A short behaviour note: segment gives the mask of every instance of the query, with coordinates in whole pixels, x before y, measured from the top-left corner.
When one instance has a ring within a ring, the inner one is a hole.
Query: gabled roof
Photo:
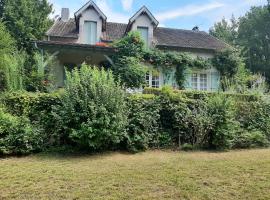
[[[157,47],[175,48],[194,49],[217,50],[221,50],[229,46],[228,45],[205,32],[201,31],[184,30],[180,29],[165,28],[157,27],[154,31],[154,41]],[[48,36],[55,37],[64,37],[62,38],[71,37],[78,38],[79,33],[76,29],[75,20],[71,18],[68,22],[64,22],[60,20],[56,21],[56,22],[47,33]],[[107,22],[101,39],[105,42],[112,42],[116,40],[120,39],[125,36],[127,27],[128,25],[126,24],[110,22]]]
[[[99,8],[92,0],[89,1],[74,14],[76,20],[80,17],[83,12],[90,7],[93,7],[104,21],[108,20],[107,19],[107,17],[105,15]]]
[[[157,27],[159,23],[152,13],[150,12],[146,6],[144,6],[139,10],[129,19],[129,24],[127,25],[129,25],[133,24],[138,17],[143,14],[149,15],[148,16],[154,25]]]

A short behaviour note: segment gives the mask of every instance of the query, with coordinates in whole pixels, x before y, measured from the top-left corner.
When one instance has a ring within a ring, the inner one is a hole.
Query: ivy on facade
[[[206,59],[198,57],[194,58],[190,55],[186,53],[181,53],[173,51],[163,51],[156,48],[150,48],[152,49],[145,48],[143,40],[138,32],[130,32],[127,36],[113,44],[114,47],[117,48],[117,53],[112,58],[114,65],[113,69],[114,69],[116,75],[120,77],[126,86],[138,87],[144,84],[144,78],[146,70],[143,66],[137,70],[131,69],[139,65],[144,66],[145,63],[150,64],[157,69],[161,68],[166,78],[166,76],[171,70],[175,69],[175,79],[180,89],[184,88],[185,76],[185,71],[192,68],[201,69],[207,69],[214,65],[212,64],[217,64],[217,62],[213,63],[211,59]],[[134,76],[141,81],[137,81],[135,85],[130,81],[134,80],[132,77],[132,71],[136,71],[135,72]],[[133,61],[129,66],[128,62],[123,62],[123,60],[130,60],[131,56]],[[219,59],[215,57],[215,61]],[[224,56],[223,53],[219,55]],[[221,70],[226,71],[224,68]]]

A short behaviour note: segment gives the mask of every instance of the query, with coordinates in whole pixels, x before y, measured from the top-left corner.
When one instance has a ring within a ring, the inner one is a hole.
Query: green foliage
[[[220,22],[215,23],[213,27],[209,30],[210,35],[211,35],[231,45],[235,46],[238,34],[238,21],[233,15],[229,23],[224,17]]]
[[[129,112],[128,119],[129,122],[127,128],[127,139],[126,144],[129,151],[135,152],[148,149],[150,145],[154,146],[153,142],[159,144],[159,142],[154,141],[162,138],[158,138],[159,128],[159,114],[160,106],[157,101],[155,97],[148,96],[142,95],[144,96],[133,96],[129,98],[128,103]]]
[[[13,0],[6,0],[4,6],[2,8],[3,12],[2,14],[3,22],[5,22],[8,30],[14,38],[16,38],[17,47],[20,49],[26,49],[27,52],[32,52],[33,48],[32,40],[38,40],[43,38],[44,34],[50,26],[52,22],[48,17],[52,10],[52,5],[46,0],[19,0],[21,1]]]
[[[4,114],[15,119],[17,128],[17,121],[21,122],[20,127],[30,127],[34,132],[27,132],[28,141],[32,142],[31,138],[34,137],[38,144],[33,150],[70,145],[73,149],[82,148],[92,151],[96,150],[126,149],[132,152],[136,152],[152,148],[177,147],[185,143],[197,148],[218,149],[259,147],[268,145],[270,138],[270,106],[268,97],[264,98],[260,96],[220,93],[222,94],[197,92],[179,91],[166,87],[161,90],[154,90],[158,94],[131,95],[126,99],[123,91],[113,80],[112,73],[93,69],[84,65],[81,71],[77,69],[68,74],[68,82],[66,90],[53,94],[31,93],[5,93],[0,100],[5,106]],[[13,126],[2,123],[6,133],[8,128]],[[23,135],[17,134],[20,138]],[[13,135],[9,136],[14,140]],[[8,122],[6,116],[4,120]]]
[[[194,150],[194,146],[190,144],[186,143],[182,145],[181,149],[184,151],[190,151]]]
[[[139,32],[134,31],[130,31],[127,36],[120,40],[115,42],[113,45],[116,49],[117,47],[117,57],[113,58],[117,60],[118,58],[127,57],[134,57],[140,59],[144,50],[144,42],[141,37]]]
[[[125,129],[127,121],[127,113],[125,99],[125,94],[118,82],[114,80],[112,73],[101,70],[83,64],[80,69],[75,69],[71,72],[66,71],[67,77],[65,91],[61,99],[61,105],[55,108],[54,114],[59,128],[59,134],[64,133],[63,137],[69,140],[78,146],[78,147],[93,151],[107,150],[116,148],[126,135]]]
[[[209,132],[207,142],[208,140],[208,147],[216,149],[224,149],[229,148],[231,144],[230,143],[231,140],[234,136],[235,132],[238,128],[239,124],[235,122],[234,115],[234,102],[232,98],[229,98],[221,94],[213,96],[213,97],[208,99],[207,104],[207,110],[209,115],[211,116],[213,125],[212,126],[212,130]]]
[[[150,64],[156,68],[161,67],[164,71],[170,68],[176,67],[176,80],[180,88],[183,88],[184,82],[185,81],[184,72],[187,68],[194,68],[205,69],[211,67],[211,63],[210,60],[199,58],[195,59],[188,55],[184,53],[170,52],[166,52],[159,50],[155,48],[149,49],[144,48],[144,43],[140,36],[139,32],[130,32],[128,35],[114,44],[114,47],[117,48],[118,53],[111,58],[113,59],[108,59],[111,65],[113,72],[116,76],[121,78],[122,82],[129,88],[138,88],[144,85],[146,68],[142,63],[146,63]]]
[[[242,61],[237,51],[232,49],[226,49],[226,50],[216,53],[216,54],[212,60],[213,65],[221,74],[221,76],[231,78],[236,74],[238,69],[241,64],[242,66]]]
[[[177,83],[180,88],[183,88],[184,82],[185,80],[184,71],[189,68],[206,69],[211,67],[211,63],[210,60],[204,59],[199,57],[195,59],[193,58],[189,55],[185,53],[170,52],[166,52],[153,48],[155,49],[149,49],[145,51],[143,55],[144,61],[145,62],[149,63],[155,67],[162,67],[164,71],[165,70],[169,68],[176,67],[176,70],[175,75]]]
[[[8,113],[2,108],[0,108],[0,154],[4,155],[17,154],[15,155],[22,154],[26,154],[38,151],[41,147],[42,142],[39,130],[33,127],[30,123],[28,119],[24,117],[17,117],[12,115]]]
[[[55,55],[46,54],[40,53],[35,53],[33,57],[33,63],[32,63],[30,68],[32,69],[30,73],[25,79],[26,90],[32,92],[48,92],[56,90],[55,75],[54,71],[55,67],[57,64],[57,60],[55,56]]]
[[[270,41],[269,36],[270,18],[270,14],[267,6],[260,6],[258,7],[253,7],[250,11],[246,13],[246,15],[240,18],[238,32],[239,32],[238,41],[239,44],[242,48],[242,53],[245,59],[247,67],[253,72],[264,74],[269,82],[270,78],[270,56],[269,49]]]
[[[146,69],[142,63],[141,62],[141,58],[144,47],[144,43],[139,33],[137,32],[130,32],[127,36],[120,40],[115,43],[114,46],[118,50],[117,54],[112,57],[112,59],[109,59],[113,73],[116,77],[119,77],[122,83],[123,84],[128,88],[137,88],[141,87],[144,83],[145,81],[145,77]]]
[[[113,65],[112,69],[115,76],[120,78],[124,85],[128,88],[139,88],[145,81],[145,79],[146,67],[141,64],[137,58],[133,57],[122,57],[117,60],[115,65]]]
[[[0,61],[0,91],[12,91],[23,90],[24,88],[24,81],[23,83],[24,77],[24,73],[23,68],[25,61],[25,52],[20,52],[22,53],[5,54],[1,56]]]
[[[0,41],[0,58],[5,54],[12,54],[15,50],[15,41],[11,36],[6,27],[4,23],[0,20],[0,36],[1,34]]]
[[[53,118],[52,107],[60,104],[60,97],[58,93],[47,94],[43,93],[33,93],[23,92],[17,93],[11,92],[13,93],[8,93],[4,94],[1,100],[4,104],[7,112],[11,114],[18,117],[23,116],[27,117],[33,126],[38,127],[41,132],[42,133],[40,137],[43,142],[43,148],[50,147],[53,145],[56,145],[60,143],[60,136],[55,132],[56,128],[56,124]]]
[[[246,130],[257,130],[261,131],[270,141],[270,114],[269,116],[270,110],[270,104],[267,99],[262,98],[257,101],[249,102],[238,102],[238,104],[236,107],[236,118],[240,123],[242,128]]]
[[[251,132],[246,132],[238,134],[233,138],[232,143],[232,148],[250,148],[265,147],[269,146],[269,141],[266,136],[262,132],[258,131],[249,131]]]

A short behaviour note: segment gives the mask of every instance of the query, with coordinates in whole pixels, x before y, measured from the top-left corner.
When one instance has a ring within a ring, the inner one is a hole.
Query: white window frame
[[[156,88],[160,88],[161,86],[161,76],[160,72],[157,73],[159,73],[158,77],[157,75],[152,75],[154,74],[152,70],[149,70],[147,73],[146,71],[145,78],[146,87]]]
[[[209,89],[209,74],[206,72],[192,72],[191,77],[191,86],[193,90],[206,91],[210,90]],[[202,76],[207,76],[205,77],[204,78],[204,82],[202,82]]]

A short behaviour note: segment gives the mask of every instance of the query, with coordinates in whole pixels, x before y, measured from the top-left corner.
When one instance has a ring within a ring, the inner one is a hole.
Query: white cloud
[[[194,5],[188,5],[184,7],[179,8],[156,14],[157,19],[160,21],[164,21],[177,18],[183,16],[192,16],[207,12],[208,11],[223,7],[224,5],[223,3],[213,2],[214,3],[210,3],[202,5],[198,5],[192,4]]]
[[[231,0],[222,0],[227,3],[223,6],[223,7],[213,11],[214,12],[209,13],[203,17],[207,18],[210,23],[214,24],[214,22],[220,21],[224,16],[226,19],[230,19],[232,15],[233,15],[238,18],[238,17],[242,16],[249,10],[251,6],[257,6],[266,4],[268,2],[265,0],[243,0],[239,1]]]
[[[127,23],[130,17],[131,16],[128,16],[124,14],[117,12],[116,12],[112,10],[110,5],[109,5],[107,0],[97,0],[96,2],[98,7],[102,10],[107,17],[108,19],[108,21],[119,22],[123,23]]]
[[[130,11],[132,7],[133,3],[133,0],[121,0],[123,8],[125,11]]]

